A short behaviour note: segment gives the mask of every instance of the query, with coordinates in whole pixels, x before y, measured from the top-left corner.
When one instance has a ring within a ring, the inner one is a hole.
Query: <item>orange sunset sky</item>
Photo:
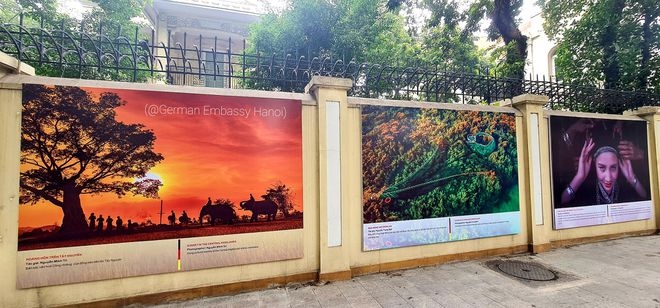
[[[294,195],[294,207],[302,212],[302,169],[301,102],[293,100],[251,98],[113,89],[82,88],[97,99],[101,92],[116,92],[127,104],[117,109],[117,120],[127,123],[142,123],[156,134],[154,151],[164,155],[164,160],[151,169],[148,176],[160,179],[163,183],[159,193],[160,199],[151,199],[129,195],[119,198],[115,194],[82,195],[83,211],[87,217],[92,211],[98,216],[121,216],[125,223],[129,219],[139,223],[149,219],[155,223],[159,223],[161,199],[163,204],[162,222],[167,224],[167,215],[173,210],[178,217],[184,209],[191,218],[198,217],[201,206],[205,204],[208,197],[215,201],[218,197],[234,201],[238,216],[250,214],[239,210],[239,202],[248,199],[251,192],[257,200],[270,187],[280,182],[289,187]],[[36,227],[53,224],[62,225],[62,212],[60,208],[44,201],[35,205],[21,205],[19,212],[19,227]]]

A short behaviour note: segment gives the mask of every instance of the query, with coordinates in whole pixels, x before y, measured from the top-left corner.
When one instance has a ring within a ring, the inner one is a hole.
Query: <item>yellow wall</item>
[[[304,248],[304,257],[300,259],[195,271],[136,277],[16,290],[16,276],[19,194],[18,184],[20,151],[21,83],[33,83],[75,86],[117,88],[141,90],[274,98],[303,100],[303,127],[317,127],[316,105],[309,95],[299,94],[200,88],[64,79],[59,79],[13,75],[2,79],[0,89],[0,172],[0,252],[2,279],[0,279],[0,307],[25,307],[54,306],[98,301],[174,291],[278,277],[288,277],[295,280],[299,276],[313,278],[319,267],[318,235],[319,231],[318,196],[318,165],[317,134],[312,130],[303,129],[303,156]],[[197,292],[210,292],[203,289]]]
[[[36,77],[10,74],[0,79],[0,254],[2,278],[0,282],[0,307],[43,307],[98,302],[125,304],[147,300],[153,301],[204,296],[302,280],[325,280],[348,279],[354,275],[434,264],[450,261],[529,251],[540,251],[571,243],[624,235],[654,232],[657,228],[657,219],[553,231],[552,222],[548,130],[548,115],[565,113],[542,110],[545,98],[529,95],[514,98],[511,105],[499,107],[452,104],[439,104],[348,98],[345,91],[352,85],[350,80],[315,76],[308,87],[309,94],[184,87]],[[303,100],[303,149],[304,255],[302,259],[127,278],[19,290],[15,288],[16,280],[19,181],[21,83],[33,83],[206,94],[292,99]],[[369,104],[418,107],[432,106],[450,109],[513,112],[516,117],[520,190],[521,229],[520,234],[411,247],[363,252],[362,244],[361,106]],[[339,203],[341,212],[340,245],[327,245],[332,227],[328,225],[328,210],[332,211],[331,199],[325,183],[329,168],[340,168],[341,174]],[[341,166],[328,165],[326,107],[329,102],[339,104],[339,113]],[[650,127],[652,199],[658,199],[658,147],[660,132],[660,112],[655,109],[638,114],[652,123]],[[540,151],[540,169],[537,175],[531,168],[534,143]],[[538,135],[529,134],[535,122],[530,120],[533,113],[538,117]],[[539,176],[542,184],[539,192],[530,184],[533,176]],[[538,214],[533,206],[534,195],[541,195]],[[606,115],[608,118],[629,119],[637,115],[617,116]],[[582,114],[591,117],[600,117],[604,115]],[[655,201],[655,210],[657,215],[659,207]]]

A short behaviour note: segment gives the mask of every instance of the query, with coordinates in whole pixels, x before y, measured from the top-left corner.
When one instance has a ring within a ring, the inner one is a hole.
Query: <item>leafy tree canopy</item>
[[[43,19],[44,25],[55,25],[62,24],[72,29],[77,29],[82,25],[85,29],[98,31],[98,27],[101,21],[107,26],[128,28],[136,26],[135,18],[141,16],[145,7],[154,0],[89,0],[93,5],[91,9],[83,14],[81,20],[77,20],[74,16],[58,10],[58,0],[0,0],[0,8],[2,8],[2,12],[0,16],[2,22],[18,23],[18,17],[22,12],[24,15],[24,21],[29,25],[38,25]]]
[[[22,23],[27,28],[41,27],[42,23],[47,32],[30,31],[35,34],[45,36],[41,41],[45,44],[50,44],[49,35],[60,36],[59,30],[69,33],[75,33],[79,31],[90,34],[92,38],[101,31],[110,38],[110,41],[103,41],[107,44],[119,36],[127,37],[132,41],[139,23],[136,18],[142,16],[142,10],[153,0],[90,0],[93,4],[92,9],[84,13],[81,20],[58,9],[58,0],[0,0],[0,7],[2,11],[0,15],[0,22],[6,23],[19,24],[22,12],[23,16]],[[46,76],[95,79],[106,80],[133,80],[132,71],[102,70],[92,67],[63,66],[58,63],[48,63],[28,62],[35,67],[37,75]],[[91,43],[75,43],[69,40],[64,40],[60,43],[72,49],[82,47],[95,52],[99,49],[104,50],[113,50],[107,46],[90,46]],[[67,54],[65,62],[79,63],[79,54]],[[31,59],[40,59],[36,50],[27,50],[27,56]],[[138,81],[145,81],[150,75],[141,72],[136,76]],[[45,56],[57,59],[60,55],[49,54]],[[133,53],[127,49],[120,52]],[[126,62],[119,66],[129,66]],[[91,61],[89,57],[83,61]],[[79,36],[74,34],[73,39]],[[106,62],[101,66],[107,66]]]
[[[58,23],[67,18],[67,16],[58,12],[57,9],[57,0],[0,0],[0,7],[1,9],[0,16],[2,23],[18,23],[22,12],[24,15],[24,22],[29,26],[37,26],[43,18],[44,23]]]
[[[451,0],[434,1],[424,0],[424,5],[432,13],[426,23],[423,34],[423,44],[425,52],[422,55],[423,62],[428,65],[449,67],[453,70],[469,71],[478,68],[482,68],[490,66],[486,59],[488,58],[484,50],[480,50],[474,43],[475,39],[472,29],[464,28],[460,25],[465,25],[468,17],[467,12],[462,11],[458,2]]]
[[[549,37],[559,42],[555,62],[558,77],[568,82],[592,86],[603,86],[609,89],[641,91],[648,90],[660,93],[660,78],[658,74],[660,62],[660,7],[655,0],[600,0],[596,1],[574,0],[542,0],[538,3],[542,6],[545,21],[544,28]]]
[[[474,47],[474,35],[481,31],[481,24],[486,20],[490,19],[487,35],[490,40],[502,40],[506,46],[494,50],[493,57],[496,66],[494,72],[504,76],[519,78],[524,77],[524,64],[526,59],[527,37],[523,35],[518,28],[518,16],[523,0],[475,0],[469,1],[443,0],[389,0],[390,7],[410,7],[430,12],[430,16],[423,28],[426,33],[424,49],[428,51],[432,64],[436,63],[447,64],[454,66],[460,65],[462,70],[471,67],[489,65],[488,57]]]
[[[386,0],[340,0],[336,1],[320,0],[292,0],[281,13],[270,13],[251,28],[249,38],[251,45],[248,52],[258,51],[266,55],[275,54],[281,55],[282,51],[297,57],[312,55],[330,56],[336,59],[342,57],[347,61],[355,59],[377,63],[393,63],[411,58],[418,50],[411,37],[407,35],[402,17],[386,8]]]
[[[303,55],[308,59],[318,56],[348,61],[354,59],[360,62],[367,62],[380,65],[437,67],[463,70],[486,66],[485,55],[474,45],[472,32],[466,33],[458,26],[466,20],[465,14],[447,15],[446,19],[438,17],[440,13],[436,11],[436,19],[427,23],[424,18],[418,18],[420,6],[416,2],[359,0],[360,1],[340,0],[336,1],[318,0],[292,0],[284,11],[265,15],[260,22],[251,28],[249,40],[251,44],[248,53],[259,51],[266,55],[284,56],[282,51],[298,59]],[[434,7],[443,5],[446,9],[457,5],[456,2],[443,1]],[[275,85],[278,89],[291,90],[285,85]],[[435,5],[430,0],[428,5]]]

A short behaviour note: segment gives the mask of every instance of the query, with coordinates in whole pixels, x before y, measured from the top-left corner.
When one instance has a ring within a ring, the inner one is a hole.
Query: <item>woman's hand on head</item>
[[[587,138],[582,148],[578,164],[578,169],[576,174],[576,178],[578,179],[580,183],[584,181],[588,175],[590,171],[592,164],[592,160],[591,153],[595,146],[592,138]]]
[[[634,172],[631,161],[628,159],[621,159],[619,162],[621,172],[626,179],[626,180],[635,191],[639,197],[643,198],[647,198],[648,195],[644,186],[639,181]]]
[[[619,162],[621,172],[625,178],[626,180],[631,186],[635,184],[636,178],[632,165],[631,161],[628,159],[621,159]]]
[[[578,190],[585,180],[590,171],[591,167],[592,160],[591,153],[595,145],[591,137],[587,137],[584,143],[580,154],[578,160],[578,165],[577,172],[569,184],[568,182],[567,188],[563,190],[561,197],[561,204],[566,204],[570,203],[573,198],[576,191]]]

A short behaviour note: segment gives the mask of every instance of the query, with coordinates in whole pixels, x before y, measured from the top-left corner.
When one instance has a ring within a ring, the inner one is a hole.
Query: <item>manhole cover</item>
[[[507,274],[523,279],[539,281],[544,281],[553,280],[557,278],[555,274],[549,270],[541,266],[529,263],[511,260],[509,260],[500,262],[497,266],[501,271]]]

